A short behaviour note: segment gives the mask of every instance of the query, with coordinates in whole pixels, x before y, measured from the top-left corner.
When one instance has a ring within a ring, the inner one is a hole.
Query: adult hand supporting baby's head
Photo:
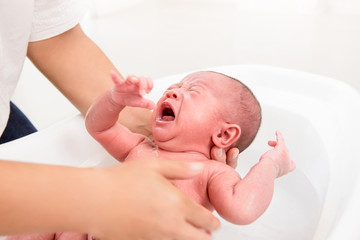
[[[230,166],[235,169],[237,167],[239,152],[240,151],[236,148],[232,148],[225,152],[225,150],[214,145],[211,150],[210,152],[211,154],[211,159],[221,162],[222,162]]]

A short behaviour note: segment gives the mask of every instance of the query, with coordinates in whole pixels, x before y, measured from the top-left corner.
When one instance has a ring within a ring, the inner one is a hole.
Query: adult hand
[[[211,150],[211,159],[225,163],[235,169],[237,167],[237,163],[239,154],[239,150],[236,148],[232,148],[225,152],[225,150],[216,146],[214,146]]]
[[[128,240],[137,239],[161,240],[169,239],[194,240],[211,239],[210,232],[216,230],[219,226],[219,220],[214,217],[208,210],[192,201],[172,185],[166,178],[171,179],[183,179],[190,178],[200,173],[202,169],[198,164],[192,165],[182,162],[153,159],[144,159],[124,163],[110,168],[98,171],[100,175],[99,181],[94,184],[94,195],[88,197],[93,198],[102,197],[103,201],[87,211],[96,210],[94,216],[92,216],[88,230],[93,235],[103,240],[112,239],[124,239]]]

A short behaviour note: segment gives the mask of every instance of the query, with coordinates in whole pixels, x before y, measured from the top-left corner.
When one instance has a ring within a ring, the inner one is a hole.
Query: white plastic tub
[[[275,130],[279,129],[283,133],[291,154],[297,165],[296,171],[276,181],[274,198],[269,208],[259,220],[249,226],[235,226],[223,220],[221,230],[214,234],[214,239],[219,240],[230,239],[303,240],[312,239],[317,240],[360,239],[360,229],[357,225],[360,221],[360,181],[359,177],[360,165],[360,144],[358,138],[360,134],[360,96],[358,92],[344,83],[325,77],[297,71],[258,65],[236,65],[209,69],[228,74],[241,80],[251,88],[263,106],[263,123],[255,141],[240,157],[237,169],[242,177],[267,149],[267,140],[275,139]],[[116,163],[86,132],[82,117],[77,116],[50,128],[17,141],[0,146],[0,159],[7,159],[78,166],[108,166]],[[179,81],[185,74],[155,80],[155,88],[149,96],[155,100],[171,83]]]

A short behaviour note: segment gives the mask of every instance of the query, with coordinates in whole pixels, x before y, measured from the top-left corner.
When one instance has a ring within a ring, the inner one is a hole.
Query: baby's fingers
[[[151,78],[147,77],[141,77],[139,78],[140,84],[139,88],[140,90],[140,95],[142,96],[150,92],[151,91],[153,87],[153,83]]]
[[[283,145],[285,144],[284,139],[282,134],[278,129],[276,132],[277,143],[282,146]]]
[[[122,84],[120,83],[124,82],[124,80],[120,78],[120,76],[113,70],[110,71],[110,75],[112,79],[112,80],[116,86],[116,84]]]
[[[149,77],[145,77],[146,83],[146,89],[145,87],[146,93],[148,93],[152,90],[153,86],[153,82],[151,78]]]
[[[133,75],[129,75],[126,79],[126,83],[130,85],[134,85],[138,84],[141,85],[141,81],[137,76]]]
[[[274,141],[270,140],[269,142],[268,140],[268,145],[272,147],[275,147],[277,145],[277,141]]]
[[[136,86],[136,90],[140,96],[143,96],[151,91],[153,87],[153,83],[151,78],[147,77],[140,77],[132,75],[131,75],[127,77],[126,82],[127,84],[131,85]]]
[[[285,147],[285,144],[283,136],[279,130],[276,131],[276,136],[277,140],[276,141],[272,140],[268,141],[268,145],[272,147]]]

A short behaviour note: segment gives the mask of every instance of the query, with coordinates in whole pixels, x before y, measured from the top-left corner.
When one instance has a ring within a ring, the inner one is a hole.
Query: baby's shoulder
[[[209,177],[209,180],[216,178],[218,176],[222,175],[226,175],[229,177],[234,177],[238,178],[239,176],[238,172],[233,168],[226,164],[218,161],[213,160],[209,160],[208,164],[207,165],[207,169]]]
[[[232,171],[231,172],[235,171],[235,169],[226,164],[225,163],[214,160],[208,160],[208,168],[212,169],[215,172]]]

